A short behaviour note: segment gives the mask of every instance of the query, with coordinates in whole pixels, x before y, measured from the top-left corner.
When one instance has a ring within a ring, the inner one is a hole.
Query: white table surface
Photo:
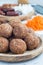
[[[0,65],[42,65],[43,63],[43,52],[42,54],[35,58],[34,59],[23,62],[16,63],[12,63],[2,62],[0,60]],[[10,0],[0,0],[0,5],[4,3],[15,3],[13,2],[17,3],[17,0],[12,0],[14,1]],[[32,1],[33,1],[34,0],[32,0]],[[37,3],[37,0],[36,1]],[[42,1],[43,0],[41,0],[41,1]],[[40,2],[40,1],[39,0],[39,2]]]
[[[4,3],[18,3],[18,0],[0,0],[0,5]],[[27,0],[32,4],[39,4],[43,6],[43,0]]]

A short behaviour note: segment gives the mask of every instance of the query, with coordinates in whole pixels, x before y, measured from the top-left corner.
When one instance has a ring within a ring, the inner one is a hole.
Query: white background
[[[19,1],[17,0],[0,0],[0,5],[4,3],[17,3]],[[30,3],[34,4],[38,4],[43,5],[43,0],[29,0]]]
[[[34,4],[38,4],[43,5],[43,0],[29,0],[30,2],[30,3]]]

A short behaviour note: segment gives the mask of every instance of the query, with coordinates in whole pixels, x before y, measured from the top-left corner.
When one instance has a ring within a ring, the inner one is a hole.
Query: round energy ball
[[[12,28],[8,23],[4,23],[0,25],[0,36],[7,37],[7,39],[10,35],[11,37],[12,32]]]
[[[16,18],[11,19],[9,20],[9,24],[13,27],[16,25],[21,24],[21,23],[20,19]]]
[[[28,33],[24,40],[25,40],[27,47],[28,50],[32,50],[38,47],[39,43],[40,43],[40,39],[36,36],[29,33]]]
[[[9,42],[6,38],[2,37],[0,37],[0,52],[3,52],[1,53],[6,52],[8,51]]]
[[[21,39],[14,39],[12,40],[11,40],[10,44],[10,48],[11,52],[15,53],[16,54],[21,54],[25,52],[27,48],[26,45],[26,43]]]
[[[18,24],[14,26],[13,31],[14,36],[18,38],[25,38],[25,37],[28,32],[26,27],[22,24]]]

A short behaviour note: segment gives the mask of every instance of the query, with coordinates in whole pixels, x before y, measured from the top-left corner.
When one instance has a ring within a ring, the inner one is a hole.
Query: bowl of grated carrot
[[[43,39],[43,16],[39,15],[35,15],[37,16],[34,16],[30,19],[24,22],[23,23],[28,27],[26,28],[31,28],[35,31],[36,35],[37,35]]]

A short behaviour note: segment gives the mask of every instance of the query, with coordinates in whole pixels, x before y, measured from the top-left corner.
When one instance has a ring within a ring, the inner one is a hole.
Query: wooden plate
[[[37,56],[42,53],[43,49],[43,42],[41,42],[37,49],[31,50],[32,51],[27,51],[23,54],[12,54],[10,53],[6,54],[0,53],[0,61],[4,61],[11,62],[16,62],[28,60],[33,58]]]

